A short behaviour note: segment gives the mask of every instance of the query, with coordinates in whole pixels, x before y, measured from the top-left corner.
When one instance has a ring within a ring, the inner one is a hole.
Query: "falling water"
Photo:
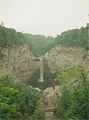
[[[43,72],[44,74],[43,65],[43,55],[40,59],[40,77],[39,82],[43,82],[44,80],[44,76]]]

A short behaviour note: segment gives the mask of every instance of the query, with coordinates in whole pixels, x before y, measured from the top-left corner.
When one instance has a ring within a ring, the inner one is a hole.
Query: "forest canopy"
[[[39,103],[38,105],[39,101],[39,97],[38,92],[31,87],[32,86],[27,86],[27,85],[18,80],[13,80],[12,77],[11,78],[9,74],[5,74],[7,75],[0,75],[0,120],[18,120],[16,119],[26,120],[31,119],[31,117],[35,116],[35,112],[37,108],[38,110]]]
[[[42,35],[33,35],[31,34],[18,32],[12,28],[8,28],[1,26],[0,27],[0,46],[1,48],[8,47],[18,46],[20,45],[27,44],[34,55],[38,57],[43,55],[51,49],[56,46],[59,45],[69,46],[76,47],[80,46],[85,47],[87,45],[88,41],[88,37],[87,28],[85,27],[81,27],[81,29],[75,29],[66,31],[62,33],[60,34],[62,35],[57,35],[57,37],[54,37],[56,38],[49,36],[50,37],[46,37]]]

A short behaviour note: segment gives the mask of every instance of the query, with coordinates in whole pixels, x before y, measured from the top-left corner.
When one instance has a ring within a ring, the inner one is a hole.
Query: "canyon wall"
[[[1,50],[1,54],[4,56],[1,58],[0,59],[0,74],[7,73],[14,74],[12,75],[16,77],[15,78],[20,80],[26,83],[31,83],[33,86],[35,83],[35,87],[39,87],[37,82],[39,79],[40,62],[38,58],[33,56],[33,55],[28,46],[26,45],[24,45],[22,46],[10,48],[4,48]],[[89,62],[89,56],[85,61],[84,58],[85,50],[82,48],[75,48],[69,47],[57,46],[49,51],[49,52],[44,55],[44,76],[45,82],[46,80],[45,86],[48,85],[49,87],[52,86],[53,79],[55,78],[57,72],[61,70],[62,69],[67,68],[74,65],[81,64],[88,68]]]

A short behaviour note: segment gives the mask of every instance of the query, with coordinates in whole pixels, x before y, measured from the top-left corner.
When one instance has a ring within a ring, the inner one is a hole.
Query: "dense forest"
[[[57,44],[61,44],[65,46],[69,46],[76,47],[82,46],[83,47],[87,45],[88,39],[88,32],[87,27],[81,27],[81,29],[75,29],[66,31],[62,33],[60,34],[62,35],[56,35],[58,36],[54,39],[57,41]]]
[[[72,67],[58,71],[57,70],[55,81],[58,81],[57,82],[60,87],[60,89],[58,93],[55,98],[56,104],[56,108],[54,112],[54,114],[56,117],[56,119],[65,120],[89,120],[89,71],[82,65],[73,65]],[[32,87],[28,84],[25,84],[19,80],[14,80],[12,76],[8,74],[4,75],[0,75],[0,120],[45,120],[45,113],[41,105],[40,99],[39,92]],[[85,48],[87,46],[88,42],[88,32],[86,27],[82,27],[79,29],[75,29],[66,31],[62,33],[56,37],[46,37],[42,35],[34,35],[26,33],[17,32],[17,31],[11,28],[7,28],[3,26],[0,26],[0,60],[2,56],[2,50],[3,48],[18,47],[21,45],[27,44],[32,52],[34,56],[38,57],[42,56],[51,49],[57,46],[58,45],[68,47],[81,47]]]
[[[41,110],[40,107],[39,96],[37,91],[35,90],[30,86],[25,85],[25,84],[18,80],[16,80],[16,81],[11,78],[11,76],[7,74],[8,75],[4,75],[0,76],[0,120],[29,120],[27,119],[32,120],[40,120],[44,118],[44,114]],[[38,113],[39,115],[39,116],[37,115]]]
[[[8,28],[0,26],[0,46],[1,48],[8,47],[13,47],[15,45],[19,45],[23,44],[24,41],[25,43],[25,38],[23,34],[24,33],[18,32],[14,29],[10,28]]]
[[[30,49],[35,56],[39,56],[43,55],[47,52],[52,48],[58,45],[70,46],[75,47],[81,46],[84,47],[86,46],[88,41],[88,37],[87,28],[85,27],[81,27],[81,29],[75,29],[66,31],[62,33],[60,34],[62,35],[56,35],[58,36],[54,38],[50,36],[48,37],[47,37],[40,35],[34,35],[18,32],[15,30],[11,28],[7,28],[2,26],[0,26],[0,48],[7,47],[12,47],[21,45],[25,43],[26,44],[28,44]]]
[[[61,95],[58,95],[57,98],[57,109],[56,114],[59,119],[60,117],[60,120],[89,120],[89,78],[87,78],[88,74],[88,70],[87,72],[84,67],[80,65],[78,66],[74,66],[68,69],[66,69],[62,71],[58,74],[56,79],[59,81],[61,89]]]

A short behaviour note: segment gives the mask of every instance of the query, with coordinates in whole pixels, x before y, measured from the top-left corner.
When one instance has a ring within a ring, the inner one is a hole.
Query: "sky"
[[[36,34],[40,34],[48,36],[55,36],[59,34],[64,31],[71,29],[80,28],[80,27],[85,26],[88,21],[88,0],[0,0],[0,22],[3,21],[5,26],[8,27],[14,28],[18,31],[26,33]]]

